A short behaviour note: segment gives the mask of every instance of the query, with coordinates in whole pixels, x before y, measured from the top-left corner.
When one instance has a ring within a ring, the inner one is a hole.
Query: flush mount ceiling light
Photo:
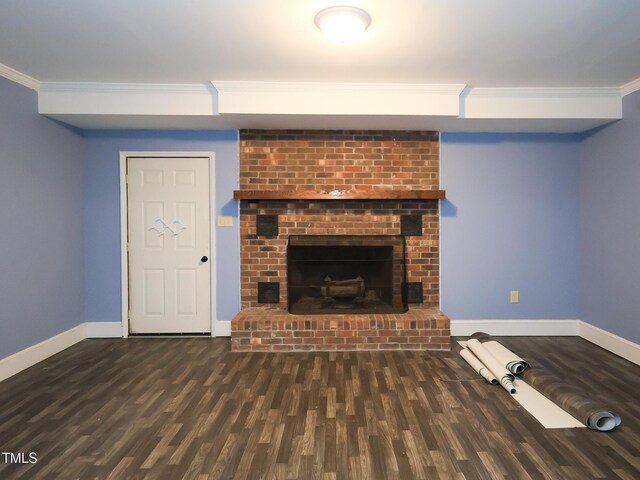
[[[315,17],[315,24],[331,41],[341,44],[348,44],[357,40],[364,32],[371,23],[371,18],[369,14],[363,10],[355,7],[347,6],[333,6],[320,11]]]

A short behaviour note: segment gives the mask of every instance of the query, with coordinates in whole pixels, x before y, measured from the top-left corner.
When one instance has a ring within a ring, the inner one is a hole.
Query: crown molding
[[[38,101],[39,113],[49,115],[128,115],[151,116],[155,115],[184,116],[208,116],[217,115],[216,105],[217,101],[215,89],[207,84],[155,84],[121,83],[65,82],[43,82],[39,90]]]
[[[194,94],[199,95],[213,92],[211,88],[208,84],[164,84],[142,83],[113,83],[91,82],[40,82],[40,91],[45,93],[54,92],[91,93],[124,94],[140,94],[144,95],[153,94]]]
[[[290,92],[294,91],[313,92],[340,92],[344,91],[353,92],[365,91],[370,92],[398,92],[421,93],[454,94],[459,95],[466,86],[465,84],[415,84],[393,83],[333,83],[311,82],[272,82],[250,81],[223,81],[211,80],[212,85],[219,91],[230,92],[251,92],[255,91],[264,92]]]
[[[620,91],[622,96],[625,96],[640,90],[640,78],[638,78],[634,80],[625,84],[620,87]]]
[[[38,80],[8,66],[0,63],[0,76],[8,79],[26,87],[36,91],[39,91],[41,84]]]
[[[222,81],[212,80],[212,84],[218,93],[218,108],[220,114],[288,115],[406,115],[459,116],[459,96],[466,85],[462,84],[404,84],[280,82]]]
[[[622,106],[620,88],[615,87],[575,88],[467,88],[461,97],[461,118],[474,119],[622,119]]]
[[[554,97],[558,98],[609,97],[620,97],[620,89],[616,87],[512,87],[507,87],[505,88],[469,88],[468,93],[476,97],[509,98],[549,98]]]

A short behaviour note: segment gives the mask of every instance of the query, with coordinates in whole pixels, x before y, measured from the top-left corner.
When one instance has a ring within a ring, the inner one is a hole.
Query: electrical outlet
[[[510,303],[519,303],[519,291],[517,290],[514,290],[510,291]]]
[[[218,216],[217,222],[217,226],[220,227],[229,227],[233,226],[233,217],[231,216]]]

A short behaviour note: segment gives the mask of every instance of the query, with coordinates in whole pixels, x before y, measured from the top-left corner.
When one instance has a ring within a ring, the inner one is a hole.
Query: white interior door
[[[208,158],[170,158],[128,157],[127,163],[128,246],[129,250],[129,332],[134,333],[205,333],[211,331],[210,222],[210,182]]]

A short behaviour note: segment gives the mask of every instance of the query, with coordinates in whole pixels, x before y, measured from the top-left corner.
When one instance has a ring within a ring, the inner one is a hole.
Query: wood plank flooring
[[[228,339],[186,338],[86,340],[0,384],[0,451],[37,453],[38,463],[21,465],[5,463],[0,455],[0,479],[261,479],[577,479],[640,479],[640,368],[579,338],[501,338],[502,342],[526,359],[561,374],[622,415],[623,426],[610,434],[583,429],[546,430],[499,387],[489,385],[472,371],[455,352],[231,353]]]

